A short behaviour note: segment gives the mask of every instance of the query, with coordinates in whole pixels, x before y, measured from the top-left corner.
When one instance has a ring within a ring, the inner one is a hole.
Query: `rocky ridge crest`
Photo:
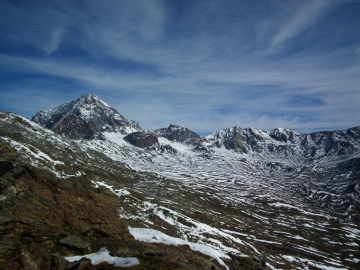
[[[244,128],[234,127],[214,132],[206,137],[211,146],[235,151],[240,154],[246,154],[260,156],[267,158],[276,157],[298,160],[307,161],[319,160],[324,158],[337,160],[336,159],[348,157],[359,152],[360,148],[360,127],[356,127],[345,130],[325,131],[314,132],[309,134],[302,134],[289,129],[283,129],[277,128],[273,130],[264,131],[254,128]]]
[[[186,144],[186,145],[197,146],[203,141],[204,141],[204,137],[201,136],[192,131],[187,128],[176,125],[171,124],[169,127],[165,128],[158,129],[153,132],[156,136],[165,138],[169,140],[170,141],[178,142]]]

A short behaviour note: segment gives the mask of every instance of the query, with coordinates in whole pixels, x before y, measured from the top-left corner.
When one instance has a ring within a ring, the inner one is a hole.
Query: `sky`
[[[292,129],[305,133],[321,130],[345,129],[360,125],[360,0],[203,0],[46,0],[1,0],[0,8],[0,110],[10,111],[29,118],[40,110],[48,110],[76,99],[85,94],[95,94],[115,109],[126,118],[137,121],[143,129],[152,130],[175,124],[186,127],[202,135],[206,135],[216,130],[235,126],[257,128],[267,130],[279,127]]]

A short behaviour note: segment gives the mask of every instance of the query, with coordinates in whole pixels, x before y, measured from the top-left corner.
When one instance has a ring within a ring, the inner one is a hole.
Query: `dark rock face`
[[[143,148],[147,148],[159,143],[157,137],[150,133],[134,132],[124,137],[124,140],[137,147]]]
[[[247,153],[251,151],[256,152],[262,152],[265,148],[264,143],[265,139],[262,135],[261,131],[253,128],[244,129],[237,127],[226,129],[215,132],[211,135],[212,139],[216,147],[220,147],[224,146],[227,149],[232,149],[240,153]]]
[[[14,167],[12,163],[7,161],[0,161],[0,177],[1,177],[7,172],[13,169],[13,167]]]
[[[337,173],[342,174],[347,173],[351,171],[354,175],[355,173],[360,175],[360,157],[355,157],[357,158],[352,158],[350,159],[339,163],[336,168],[337,172]]]
[[[171,141],[174,141],[184,143],[188,145],[192,145],[195,146],[199,145],[202,140],[205,140],[201,136],[193,132],[186,128],[175,125],[171,125],[167,128],[165,128],[159,129],[154,131],[154,134],[159,137],[163,137]]]
[[[62,120],[61,124],[53,127],[54,128],[50,129],[56,133],[60,134],[72,139],[85,139],[89,140],[94,139],[104,139],[104,136],[100,131],[93,123],[89,122],[85,122],[80,119],[78,119],[72,116],[70,117]],[[66,128],[69,126],[75,126],[75,128]],[[66,126],[65,128],[63,127]]]
[[[163,153],[167,153],[176,154],[179,152],[168,144],[163,145],[165,144],[158,145],[160,144],[154,144],[154,145],[146,149],[159,152]]]
[[[330,158],[334,158],[349,156],[357,152],[360,146],[360,127],[357,127],[341,131],[322,131],[309,134],[301,134],[289,129],[276,129],[268,131],[263,131],[253,128],[247,128],[243,129],[238,127],[235,127],[217,131],[208,136],[207,139],[216,147],[224,147],[227,149],[246,154],[249,153],[258,154],[266,151],[272,155],[285,157],[287,158],[292,156],[304,160],[310,160],[326,156]]]
[[[300,134],[292,130],[286,129],[280,129],[276,128],[276,129],[269,131],[269,133],[270,137],[280,142],[287,143],[287,142],[294,143],[296,142],[297,137],[301,136],[300,135]]]
[[[128,134],[135,131],[140,131],[142,130],[137,122],[127,120],[114,109],[110,107],[98,97],[94,95],[85,95],[74,101],[62,105],[54,109],[47,111],[41,111],[32,117],[32,121],[33,121],[57,133],[72,139],[104,139],[102,132],[119,132],[123,134]]]
[[[263,149],[260,143],[263,141],[263,138],[255,133],[250,128],[248,132],[244,131],[246,130],[238,129],[234,129],[234,131],[233,140],[229,142],[230,146],[229,149],[234,149],[244,153],[248,152],[249,148],[253,151],[261,152]]]
[[[360,127],[357,127],[346,130],[325,131],[315,132],[310,134],[302,135],[301,138],[300,145],[304,150],[305,156],[310,157],[315,157],[320,155],[326,155],[330,157],[335,156],[345,156],[350,155],[356,153],[360,144]]]

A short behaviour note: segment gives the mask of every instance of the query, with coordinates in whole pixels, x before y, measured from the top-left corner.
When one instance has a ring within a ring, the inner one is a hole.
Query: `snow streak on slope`
[[[129,228],[130,233],[134,236],[136,240],[143,242],[152,243],[158,243],[170,245],[189,245],[190,249],[201,252],[205,255],[212,257],[218,261],[220,265],[222,265],[228,270],[228,267],[221,258],[226,258],[230,259],[229,256],[214,249],[208,246],[201,244],[197,243],[193,243],[177,238],[169,236],[159,231],[151,229],[143,228]]]
[[[314,170],[305,164],[296,164],[293,159],[265,160],[260,156],[249,153],[241,153],[224,148],[212,148],[210,152],[193,151],[191,146],[159,138],[161,145],[168,144],[171,148],[154,147],[151,151],[134,147],[123,140],[124,135],[116,133],[104,133],[109,139],[88,141],[81,140],[75,141],[68,140],[22,118],[9,114],[0,114],[0,139],[15,146],[22,159],[26,162],[64,176],[63,178],[80,175],[88,177],[99,188],[106,188],[118,195],[122,207],[118,213],[129,226],[149,228],[162,232],[169,236],[208,246],[222,253],[232,253],[249,256],[265,262],[273,268],[292,268],[305,269],[313,267],[335,269],[346,268],[357,269],[359,261],[360,229],[357,223],[342,222],[330,214],[311,204],[307,199],[310,195],[321,202],[327,202],[328,197],[334,197],[333,190],[327,191],[319,185],[327,184],[327,179],[322,176],[317,178],[318,171],[327,171],[326,162]],[[329,176],[328,184],[335,179],[350,181],[354,174],[347,169],[353,163],[344,163],[336,176]],[[298,197],[301,192],[306,192],[307,197]],[[124,167],[136,169],[136,171],[124,169]],[[343,204],[343,198],[339,198],[339,204]],[[166,149],[177,149],[168,153]],[[317,179],[326,180],[318,184]],[[224,262],[229,265],[225,258]]]
[[[301,164],[308,165],[314,163],[320,163],[337,162],[351,157],[355,154],[359,154],[360,148],[360,127],[356,127],[341,131],[322,131],[309,134],[301,134],[292,130],[276,128],[277,129],[266,131],[262,131],[255,128],[249,128],[243,129],[238,127],[234,127],[214,132],[206,137],[208,145],[235,151],[240,154],[273,161],[285,161],[291,164],[297,165]]]
[[[265,161],[253,155],[241,154],[222,148],[214,148],[211,156],[192,151],[189,146],[159,137],[160,144],[167,144],[177,150],[176,154],[144,150],[130,145],[123,140],[123,136],[115,133],[104,133],[109,140],[101,141],[83,141],[79,143],[85,147],[102,152],[113,159],[127,165],[133,169],[154,174],[160,176],[156,182],[143,179],[132,187],[134,191],[148,195],[148,201],[138,201],[130,195],[121,197],[130,205],[127,209],[122,209],[121,216],[129,221],[136,220],[144,225],[164,231],[170,230],[169,226],[176,227],[176,235],[182,239],[194,242],[199,241],[224,252],[232,252],[243,254],[261,259],[266,257],[268,262],[274,267],[282,268],[289,263],[303,269],[310,265],[320,268],[340,268],[351,262],[355,264],[354,257],[359,256],[360,232],[358,226],[351,223],[340,223],[328,213],[313,207],[304,199],[295,196],[289,186],[298,184],[302,176],[306,177],[308,172],[301,166],[296,169],[300,172],[305,171],[296,179],[291,178],[296,176],[291,172],[286,172],[289,164]],[[170,183],[166,179],[176,180]]]

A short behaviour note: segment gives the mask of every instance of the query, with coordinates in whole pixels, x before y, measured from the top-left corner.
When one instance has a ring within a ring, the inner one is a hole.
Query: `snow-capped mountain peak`
[[[122,134],[127,134],[138,131],[144,131],[136,122],[127,120],[113,108],[95,95],[91,94],[81,96],[81,97],[74,101],[58,106],[60,107],[45,111],[41,111],[32,117],[32,121],[36,122],[42,126],[52,130],[57,133],[64,135],[72,139],[99,139],[104,138],[102,132],[118,132]]]

